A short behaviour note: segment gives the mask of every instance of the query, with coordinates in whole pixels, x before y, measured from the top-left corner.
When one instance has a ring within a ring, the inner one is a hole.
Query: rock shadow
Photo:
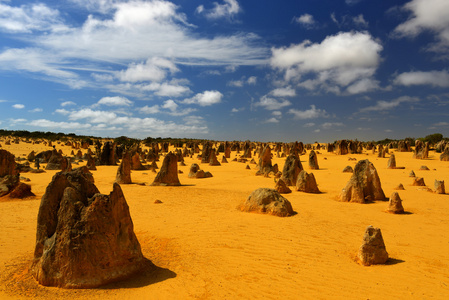
[[[394,265],[402,263],[403,263],[406,261],[399,259],[389,257],[385,264],[386,265]]]
[[[139,272],[129,278],[117,282],[111,283],[99,287],[96,289],[123,289],[138,288],[147,286],[161,282],[176,277],[177,275],[176,273],[168,269],[157,266],[147,259],[145,259],[143,269]]]

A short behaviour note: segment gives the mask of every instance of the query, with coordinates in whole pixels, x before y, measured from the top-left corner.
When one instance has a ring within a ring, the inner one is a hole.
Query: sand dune
[[[11,299],[29,298],[130,299],[408,299],[449,299],[449,194],[439,195],[411,185],[413,179],[407,176],[412,169],[431,189],[435,179],[449,181],[449,162],[440,162],[436,153],[431,151],[427,160],[412,159],[411,152],[395,152],[397,165],[406,169],[387,169],[388,158],[379,158],[370,152],[340,156],[320,150],[318,157],[320,170],[311,170],[307,165],[308,154],[300,157],[306,171],[315,175],[321,194],[308,194],[294,191],[284,196],[291,202],[296,215],[284,218],[238,211],[236,207],[254,190],[261,187],[274,188],[274,179],[255,175],[255,165],[250,164],[251,170],[245,169],[246,163],[230,162],[237,154],[232,151],[229,163],[216,166],[201,164],[197,158],[185,158],[186,166],[177,167],[184,172],[179,177],[182,187],[148,186],[157,174],[150,171],[132,171],[132,182],[145,184],[121,185],[134,223],[134,229],[142,247],[143,254],[156,266],[131,279],[96,289],[70,290],[39,286],[27,271],[33,255],[38,211],[41,197],[56,170],[40,174],[23,173],[30,181],[35,199],[12,201],[5,198],[0,200],[0,298]],[[356,161],[348,161],[349,156],[359,160],[368,158],[376,166],[385,194],[388,198],[400,182],[406,189],[399,192],[406,214],[396,215],[385,213],[389,203],[380,201],[370,204],[343,203],[335,200],[352,174],[341,172],[346,165],[355,166]],[[387,265],[364,267],[353,261],[368,224],[381,228],[390,259]],[[97,166],[98,170],[93,172],[96,185],[102,193],[109,194],[116,176],[117,166]],[[46,146],[21,143],[1,147],[18,156],[26,155],[31,151],[49,150]],[[201,168],[212,173],[214,177],[205,179],[192,179],[187,176],[191,163],[199,163]],[[272,160],[282,169],[286,158],[276,158]],[[71,152],[71,147],[56,145],[67,155]],[[419,171],[421,165],[429,166],[429,171]],[[162,204],[154,204],[154,200],[161,200]]]

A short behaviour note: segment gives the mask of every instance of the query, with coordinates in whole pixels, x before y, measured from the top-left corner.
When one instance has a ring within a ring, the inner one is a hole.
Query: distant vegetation
[[[94,145],[94,141],[104,139],[100,137],[79,135],[72,133],[67,134],[60,132],[60,133],[36,131],[31,132],[23,130],[6,130],[0,129],[0,137],[9,136],[24,138],[43,139],[54,141],[58,140],[64,142],[68,140],[72,140],[87,141],[90,145]],[[129,138],[125,136],[123,136],[113,139],[115,143],[130,146],[141,143],[148,145],[154,142],[160,143],[163,142],[168,142],[172,144],[180,143],[181,144],[193,142],[198,143],[205,141],[205,139],[179,138],[174,138],[168,137],[164,138],[160,137],[155,138],[149,137],[142,140],[133,138]],[[409,142],[411,146],[415,146],[415,141],[418,139],[431,144],[435,144],[442,140],[449,141],[449,138],[444,138],[441,133],[435,133],[422,138],[418,138],[408,137],[404,139],[401,139]],[[400,140],[388,139],[376,141],[370,141],[375,144],[388,144],[392,142],[396,142]]]

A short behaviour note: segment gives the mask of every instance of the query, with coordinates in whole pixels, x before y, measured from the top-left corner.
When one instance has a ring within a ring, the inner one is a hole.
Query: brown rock
[[[387,164],[387,168],[390,169],[394,169],[396,168],[396,164],[395,155],[393,154],[391,154]]]
[[[217,158],[214,150],[212,149],[211,153],[210,151],[210,156],[209,165],[212,166],[221,166],[221,165]]]
[[[299,191],[309,193],[320,193],[319,189],[318,189],[316,181],[314,176],[313,173],[308,174],[305,170],[302,170],[299,174],[297,179],[296,186],[296,190]]]
[[[222,158],[222,162],[220,163],[228,163],[227,158],[226,160],[226,156],[223,156]]]
[[[291,190],[285,183],[282,179],[280,179],[276,182],[275,186],[275,190],[281,194],[291,193]]]
[[[132,183],[131,176],[131,158],[129,153],[125,152],[123,155],[122,160],[117,170],[116,178],[115,182],[119,184],[130,184]]]
[[[346,186],[342,191],[340,195],[340,200],[346,202],[366,203],[367,201],[380,200],[385,200],[385,196],[381,186],[380,180],[376,170],[373,164],[367,160],[360,160],[356,165],[352,176]]]
[[[447,144],[444,149],[443,153],[440,156],[440,161],[449,161],[449,144]]]
[[[409,177],[415,177],[416,176],[413,170],[411,170],[409,174]]]
[[[412,184],[412,186],[425,186],[424,179],[421,177],[418,177],[414,178],[414,180]]]
[[[353,173],[354,172],[352,167],[350,166],[346,166],[343,170],[342,172],[349,173]]]
[[[188,176],[190,178],[195,178],[199,179],[202,178],[206,178],[213,177],[211,173],[210,172],[206,172],[200,169],[200,166],[197,164],[195,163],[191,165]]]
[[[45,169],[48,170],[67,170],[68,165],[67,164],[67,160],[64,159],[63,155],[58,152],[55,149],[54,151],[53,149],[52,154],[48,161],[47,165]]]
[[[146,170],[146,169],[142,164],[140,158],[140,156],[138,152],[135,152],[133,156],[131,158],[131,170]]]
[[[384,264],[388,261],[388,256],[381,232],[380,228],[375,228],[372,226],[367,226],[363,239],[363,243],[360,247],[357,256],[358,259],[361,264],[366,266],[378,264]]]
[[[157,174],[151,186],[180,186],[181,184],[178,177],[177,166],[177,159],[176,155],[171,152],[169,152],[165,157],[162,165],[160,170]]]
[[[102,195],[94,185],[92,175],[85,166],[69,172],[59,172],[54,176],[42,198],[39,210],[34,258],[30,272],[40,284],[67,288],[91,288],[129,277],[143,268],[145,260],[141,251],[140,245],[133,231],[133,225],[125,198],[119,185],[114,183],[112,192],[108,195]]]
[[[13,154],[6,150],[0,149],[0,177],[3,177],[7,175],[14,175],[12,176],[19,174],[15,160],[15,156]]]
[[[387,208],[387,212],[395,214],[400,214],[404,213],[404,209],[402,205],[402,201],[398,193],[399,192],[393,192],[391,196],[390,195],[388,210]]]
[[[435,189],[435,193],[440,194],[445,194],[445,188],[444,181],[441,181],[435,180],[434,185]]]
[[[289,155],[286,159],[282,173],[281,179],[284,181],[287,186],[295,186],[297,181],[298,175],[303,169],[302,165],[300,161],[299,157],[298,157],[294,155]]]
[[[245,202],[241,205],[239,207],[240,210],[248,212],[253,212],[264,213],[282,217],[290,216],[294,214],[291,203],[278,192],[276,190],[267,188],[259,188],[251,193]]]
[[[258,169],[258,170],[256,173],[256,175],[263,175],[272,171],[273,165],[272,167],[271,156],[271,149],[269,145],[267,145],[264,149],[261,156],[259,160]]]
[[[86,166],[88,169],[89,170],[97,170],[95,163],[95,161],[91,155],[89,154],[87,154],[87,161]]]
[[[318,170],[319,169],[317,155],[314,150],[311,150],[310,154],[309,152],[309,167],[314,170]]]
[[[396,190],[405,190],[404,186],[403,186],[401,182],[397,187],[393,188]]]
[[[422,165],[419,170],[430,170],[427,166],[423,165]]]
[[[31,186],[27,184],[20,182],[19,182],[17,186],[15,186],[13,190],[9,193],[9,197],[12,198],[18,199],[22,199],[35,196],[35,194],[31,192]]]

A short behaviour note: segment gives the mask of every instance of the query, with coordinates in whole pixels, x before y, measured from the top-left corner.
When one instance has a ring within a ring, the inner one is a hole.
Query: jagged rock
[[[381,232],[381,230],[370,225],[366,229],[363,239],[363,243],[360,247],[357,256],[358,259],[361,264],[366,266],[378,264],[384,264],[388,261],[388,256]]]
[[[424,179],[421,177],[418,177],[414,178],[414,180],[412,184],[412,186],[425,186]]]
[[[15,160],[15,156],[13,154],[6,150],[0,149],[0,177],[3,177],[7,175],[14,175],[12,176],[19,174]]]
[[[280,179],[276,182],[275,186],[275,190],[281,194],[291,193],[291,190],[285,183],[282,179]]]
[[[91,155],[89,154],[87,154],[87,161],[86,166],[88,169],[89,170],[97,170],[95,163],[95,161]]]
[[[413,154],[413,158],[420,159],[424,159],[428,158],[429,147],[429,143],[427,142],[425,143],[420,140],[416,140],[415,143],[415,150]]]
[[[405,190],[404,186],[403,186],[401,182],[397,187],[393,188],[396,190]]]
[[[70,159],[66,157],[63,157],[64,162],[61,165],[61,171],[65,172],[69,172],[72,171],[72,165]]]
[[[447,144],[444,149],[443,153],[440,156],[440,161],[449,161],[449,144]]]
[[[146,170],[146,167],[142,165],[140,158],[140,156],[138,152],[135,152],[133,156],[131,158],[131,170]]]
[[[282,173],[281,179],[284,181],[287,186],[295,186],[297,181],[298,175],[303,169],[302,165],[299,158],[298,157],[293,155],[289,155],[286,159]]]
[[[251,169],[249,165],[248,166],[247,164],[245,169]]]
[[[222,162],[220,163],[228,163],[227,158],[226,160],[226,156],[223,156],[222,158]]]
[[[396,169],[396,164],[395,155],[393,154],[391,154],[387,164],[387,168],[390,169]]]
[[[440,181],[436,180],[434,181],[435,193],[440,194],[445,194],[445,188],[444,181]]]
[[[259,160],[258,169],[258,170],[256,173],[256,175],[262,175],[267,174],[272,171],[273,165],[272,167],[271,156],[271,149],[269,145],[267,145],[264,149],[262,153],[262,155]]]
[[[55,150],[54,151],[53,149],[52,154],[48,161],[47,165],[45,169],[48,170],[67,170],[67,162],[61,154]]]
[[[352,176],[346,186],[342,191],[340,195],[340,200],[346,202],[366,203],[368,201],[381,200],[385,200],[385,196],[381,186],[380,180],[376,170],[373,164],[367,160],[360,160],[356,165]]]
[[[209,165],[212,166],[221,166],[221,165],[217,158],[214,150],[212,149],[211,153],[210,151],[210,156]]]
[[[116,144],[111,142],[105,142],[99,156],[99,161],[98,165],[116,165],[117,163]]]
[[[82,167],[69,172],[58,172],[47,187],[39,208],[35,250],[34,257],[30,272],[40,284],[47,286],[54,286],[68,288],[91,288],[122,279],[126,278],[141,270],[144,265],[145,259],[142,254],[140,245],[133,231],[133,225],[126,201],[119,184],[114,183],[112,192],[108,195],[100,194],[93,181],[93,177],[86,167]]]
[[[416,176],[413,170],[411,170],[409,174],[409,177],[416,177]]]
[[[151,186],[180,186],[181,184],[178,177],[177,166],[177,159],[176,155],[171,152],[169,152],[165,157],[162,165],[160,170],[157,174]]]
[[[308,174],[305,170],[302,170],[299,174],[297,179],[296,186],[296,190],[299,191],[309,193],[320,193],[319,189],[318,189],[316,181],[313,173]]]
[[[421,168],[418,170],[430,170],[427,166],[423,165],[419,167]]]
[[[264,188],[259,188],[251,193],[245,202],[241,205],[239,207],[240,210],[248,212],[253,212],[264,213],[282,217],[290,216],[294,214],[294,212],[290,202],[274,189]]]
[[[354,172],[352,167],[350,166],[346,166],[343,170],[342,172],[349,173],[353,173]]]
[[[190,178],[198,178],[196,179],[204,178],[213,177],[211,173],[210,172],[206,172],[200,169],[200,166],[197,164],[195,163],[191,165],[188,176]]]
[[[20,199],[22,199],[30,197],[34,197],[35,195],[31,190],[31,186],[27,184],[20,182],[19,182],[9,194],[8,196],[11,198]]]
[[[116,178],[115,182],[119,184],[130,184],[132,183],[131,176],[131,158],[129,153],[125,152],[123,155],[122,160],[117,170]]]
[[[402,205],[402,201],[398,193],[399,192],[393,192],[391,196],[390,195],[388,210],[387,208],[387,212],[395,214],[400,214],[404,213],[404,209]]]
[[[36,156],[35,151],[32,151],[28,154],[27,159],[29,162],[34,162],[36,158]]]
[[[314,170],[318,170],[319,168],[318,162],[317,155],[314,150],[310,150],[312,151],[309,154],[309,167]]]
[[[9,193],[19,184],[20,180],[19,175],[4,175],[6,176],[0,177],[0,197],[7,195]]]

